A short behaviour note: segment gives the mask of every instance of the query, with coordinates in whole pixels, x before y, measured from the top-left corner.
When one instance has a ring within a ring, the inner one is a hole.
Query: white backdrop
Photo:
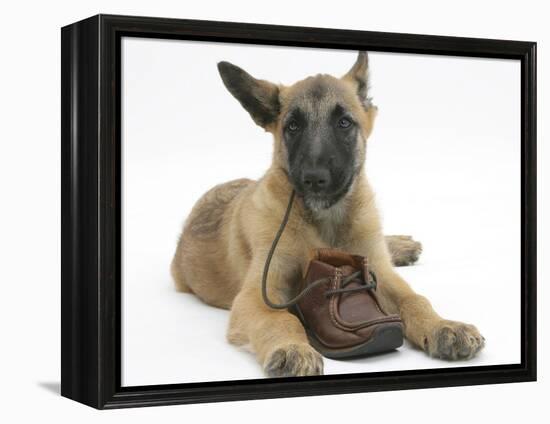
[[[168,0],[105,0],[83,1],[53,0],[49,2],[30,1],[4,2],[3,11],[6,18],[0,28],[2,52],[0,109],[2,113],[2,154],[0,160],[3,202],[0,211],[0,242],[2,294],[0,312],[2,343],[0,367],[2,407],[0,413],[2,421],[14,423],[33,422],[52,416],[58,423],[150,423],[201,422],[278,423],[290,413],[297,422],[329,423],[354,421],[446,423],[456,424],[474,421],[507,423],[538,422],[548,415],[547,396],[549,387],[547,354],[550,322],[548,308],[548,266],[547,261],[550,232],[547,220],[539,219],[538,280],[538,376],[539,382],[324,396],[132,409],[113,411],[97,411],[59,396],[60,354],[60,152],[59,148],[60,108],[60,27],[100,12],[137,15],[218,20],[461,36],[527,40],[538,41],[538,217],[548,215],[549,190],[547,164],[550,159],[548,117],[550,112],[548,99],[550,66],[548,50],[550,33],[546,3],[533,0],[519,2],[465,0],[455,3],[430,0],[379,2],[359,2],[347,0],[327,4],[279,0],[276,8],[254,0],[179,2]],[[381,123],[384,114],[381,103],[381,114],[371,147],[379,140]],[[390,209],[384,204],[386,226],[389,230]],[[402,231],[414,231],[408,224]],[[415,282],[420,291],[424,282]],[[243,119],[243,130],[250,124]]]
[[[375,187],[387,234],[412,234],[423,243],[425,251],[418,265],[400,271],[418,291],[426,295],[443,316],[476,324],[487,339],[486,349],[472,361],[451,362],[431,359],[408,344],[395,353],[351,361],[324,360],[326,374],[513,363],[520,363],[520,61],[379,53],[370,53],[371,94],[379,108],[378,120],[368,145],[367,174]],[[257,378],[264,377],[253,356],[228,344],[224,337],[229,313],[202,304],[194,296],[176,292],[169,275],[169,266],[183,221],[200,195],[216,184],[236,178],[259,178],[271,163],[271,136],[255,125],[247,113],[224,88],[215,64],[223,59],[233,62],[257,77],[287,84],[316,73],[344,74],[353,64],[358,52],[131,38],[123,39],[123,156],[124,160],[123,385],[135,385]]]

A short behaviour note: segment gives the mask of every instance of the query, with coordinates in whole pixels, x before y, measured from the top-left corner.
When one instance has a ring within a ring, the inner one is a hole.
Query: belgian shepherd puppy
[[[310,345],[304,329],[297,317],[285,310],[270,309],[262,300],[261,281],[267,255],[287,207],[292,189],[297,193],[288,223],[272,260],[268,280],[269,298],[281,304],[295,295],[310,249],[330,246],[367,257],[378,279],[377,294],[387,313],[399,313],[404,323],[406,338],[430,355],[451,360],[471,358],[484,346],[484,339],[473,325],[444,319],[435,312],[426,298],[414,292],[393,267],[414,262],[420,252],[420,245],[410,238],[402,236],[384,237],[374,199],[364,168],[367,140],[371,132],[377,111],[368,94],[368,55],[361,51],[353,67],[341,78],[321,74],[304,79],[290,86],[279,85],[256,79],[240,68],[227,62],[219,62],[218,69],[224,84],[257,124],[272,134],[274,139],[272,164],[260,181],[241,179],[217,185],[200,198],[187,219],[170,270],[179,291],[193,293],[209,305],[231,309],[227,338],[232,343],[253,351],[268,376],[298,376],[323,374],[323,359]]]

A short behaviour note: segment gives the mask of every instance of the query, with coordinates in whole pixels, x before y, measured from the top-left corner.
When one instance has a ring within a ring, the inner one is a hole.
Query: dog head
[[[219,62],[218,68],[225,86],[251,116],[255,123],[274,135],[275,142],[274,165],[284,169],[293,187],[309,209],[316,211],[329,208],[346,195],[363,166],[365,158],[366,141],[371,132],[376,111],[368,95],[368,57],[366,52],[360,52],[354,66],[341,78],[321,74],[309,77],[290,86],[277,85],[267,81],[256,79],[240,68],[227,62]]]

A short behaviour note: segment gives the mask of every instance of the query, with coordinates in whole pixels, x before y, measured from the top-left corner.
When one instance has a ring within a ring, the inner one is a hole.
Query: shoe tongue
[[[357,269],[352,266],[348,265],[343,265],[338,268],[341,270],[342,274],[344,277],[349,275],[357,271]]]
[[[313,251],[313,258],[325,263],[329,264],[334,267],[341,267],[345,265],[354,266],[356,261],[353,256],[345,252],[339,250],[326,248],[321,248]]]

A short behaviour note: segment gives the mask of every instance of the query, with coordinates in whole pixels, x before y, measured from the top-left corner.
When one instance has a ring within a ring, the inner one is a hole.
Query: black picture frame
[[[108,15],[97,15],[61,29],[62,58],[61,62],[62,230],[62,296],[61,395],[98,409],[344,393],[532,381],[536,380],[536,62],[536,42],[527,42],[267,25]],[[494,58],[519,59],[521,63],[521,364],[467,367],[306,377],[125,387],[121,385],[121,44],[123,36],[289,46]]]

